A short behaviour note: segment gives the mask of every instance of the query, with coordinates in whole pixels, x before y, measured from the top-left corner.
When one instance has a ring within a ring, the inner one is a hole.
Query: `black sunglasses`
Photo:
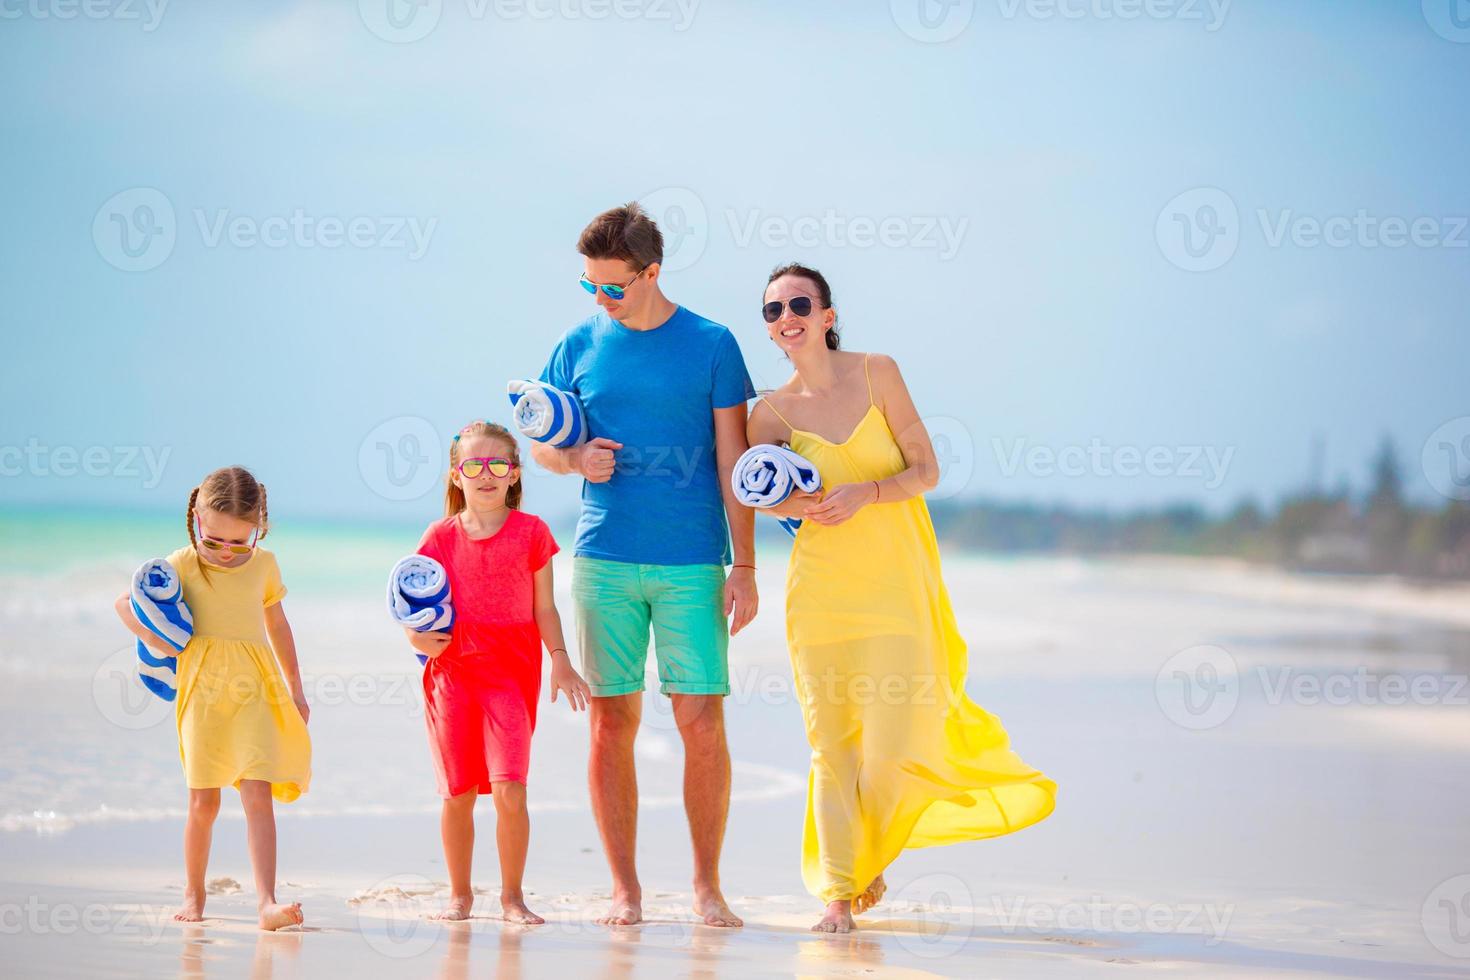
[[[813,298],[799,295],[790,299],[787,304],[780,301],[773,301],[765,303],[762,308],[763,319],[768,323],[775,323],[781,318],[784,308],[788,305],[793,315],[800,317],[805,317],[811,314],[813,307]]]

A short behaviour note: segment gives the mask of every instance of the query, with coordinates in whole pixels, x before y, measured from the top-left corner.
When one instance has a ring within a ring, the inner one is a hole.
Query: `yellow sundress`
[[[180,755],[189,788],[236,787],[244,779],[269,781],[275,801],[291,802],[309,789],[311,746],[306,724],[293,702],[266,634],[264,610],[282,599],[286,593],[274,554],[258,547],[246,561],[234,567],[209,566],[207,579],[195,548],[185,546],[166,558],[180,576],[183,597],[193,616],[194,634],[177,659],[176,717]]]
[[[905,849],[1006,835],[1041,821],[1054,810],[1056,784],[1014,754],[1001,722],[965,696],[967,654],[941,574],[938,544],[926,503],[922,497],[866,506],[847,522],[832,527],[805,521],[797,533],[789,566],[786,594],[787,639],[812,754],[802,850],[802,873],[807,890],[825,902],[856,897]],[[869,376],[869,410],[846,441],[837,444],[793,426],[790,448],[816,465],[826,488],[889,478],[908,466],[883,414],[873,400]]]

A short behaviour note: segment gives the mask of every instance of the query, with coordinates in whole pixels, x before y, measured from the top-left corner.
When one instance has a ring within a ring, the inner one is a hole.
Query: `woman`
[[[750,444],[784,444],[816,465],[824,481],[819,495],[797,494],[767,513],[804,520],[795,540],[787,580],[787,636],[812,755],[803,844],[803,878],[808,889],[828,904],[814,931],[846,933],[853,928],[852,915],[869,909],[884,893],[883,871],[902,850],[1008,834],[1044,819],[1053,810],[1056,785],[1013,753],[1001,722],[964,696],[967,655],[943,581],[936,537],[922,494],[937,485],[939,469],[931,443],[893,358],[840,350],[830,287],[820,272],[795,264],[776,268],[768,282],[763,310],[770,338],[792,361],[796,374],[754,406],[747,428]]]

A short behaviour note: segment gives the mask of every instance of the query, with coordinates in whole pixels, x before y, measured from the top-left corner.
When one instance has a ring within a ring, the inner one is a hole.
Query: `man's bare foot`
[[[821,920],[811,928],[815,932],[846,934],[854,930],[854,923],[850,911],[851,902],[846,900],[840,900],[829,903]]]
[[[442,910],[434,915],[433,919],[451,921],[461,921],[470,918],[473,901],[473,895],[453,896],[448,905]]]
[[[744,921],[732,912],[718,889],[710,889],[706,890],[696,889],[694,908],[695,913],[700,916],[706,925],[729,928],[742,927]]]
[[[642,922],[641,893],[622,893],[614,891],[612,905],[608,914],[596,919],[597,924],[610,926],[633,925]]]
[[[851,911],[853,915],[862,914],[878,904],[886,892],[886,883],[881,872],[870,884],[864,892],[853,899]]]
[[[259,922],[261,930],[272,931],[291,926],[300,926],[304,921],[304,915],[300,903],[280,904],[274,902],[261,906],[259,916]]]
[[[203,894],[186,891],[183,902],[179,910],[173,916],[173,920],[181,922],[199,922],[203,920],[203,910],[205,902]]]
[[[530,911],[521,897],[510,898],[502,894],[501,903],[505,920],[512,923],[534,925],[545,924],[545,919]]]

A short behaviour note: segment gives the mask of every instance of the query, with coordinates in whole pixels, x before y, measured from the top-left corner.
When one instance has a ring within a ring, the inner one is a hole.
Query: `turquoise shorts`
[[[672,565],[635,564],[579,556],[574,559],[572,585],[583,675],[595,697],[609,697],[643,691],[651,625],[662,694],[729,695],[728,628],[724,612],[725,568],[712,564]]]

